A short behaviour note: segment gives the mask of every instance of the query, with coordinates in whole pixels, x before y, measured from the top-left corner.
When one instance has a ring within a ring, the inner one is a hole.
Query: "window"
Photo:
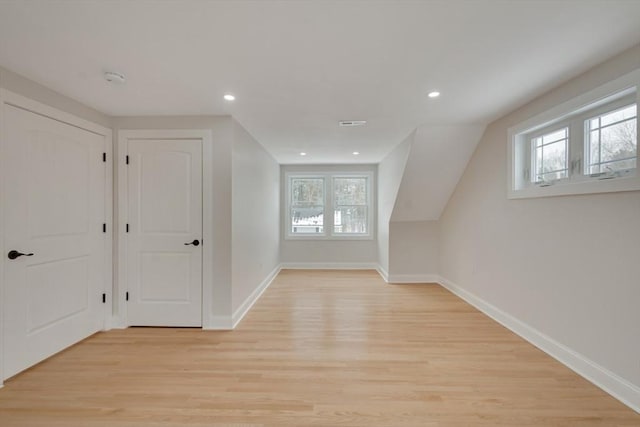
[[[543,113],[509,130],[509,169],[508,194],[509,198],[535,197],[617,191],[640,190],[640,175],[637,170],[638,160],[637,138],[638,130],[637,110],[638,98],[637,88],[640,84],[640,69]]]
[[[334,223],[333,228],[334,234],[341,234],[345,235],[350,234],[368,234],[368,177],[351,177],[349,178],[333,178],[334,202]]]
[[[369,239],[373,237],[371,228],[373,223],[372,210],[372,190],[373,173],[317,173],[309,174],[289,173],[285,174],[287,199],[286,238],[355,239]]]
[[[291,228],[290,232],[293,234],[324,234],[324,178],[320,177],[310,177],[308,178],[292,178],[291,183],[291,201],[290,208]]]
[[[637,165],[637,104],[632,104],[589,119],[586,123],[587,131],[587,145],[585,155],[587,166],[585,173],[590,175],[635,169]]]
[[[532,169],[534,173],[532,176],[532,182],[547,182],[568,177],[568,157],[569,149],[568,145],[569,137],[569,129],[565,126],[564,128],[545,134],[533,138],[531,143],[533,163]]]

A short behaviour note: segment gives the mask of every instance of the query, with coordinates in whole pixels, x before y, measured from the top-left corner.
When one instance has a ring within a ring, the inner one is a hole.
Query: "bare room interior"
[[[640,187],[637,108],[640,97],[640,1],[630,0],[423,0],[219,0],[0,0],[0,415],[1,427],[302,426],[639,426],[640,418]]]

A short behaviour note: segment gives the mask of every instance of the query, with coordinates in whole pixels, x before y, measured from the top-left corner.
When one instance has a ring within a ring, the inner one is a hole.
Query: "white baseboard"
[[[112,316],[108,316],[104,321],[102,331],[108,331],[112,329],[113,329],[113,325],[115,321],[114,317]]]
[[[281,267],[279,264],[260,284],[245,300],[239,308],[233,313],[232,320],[232,330],[236,327],[246,314],[269,286],[279,273],[281,271]]]
[[[209,320],[209,322],[205,323],[203,322],[202,330],[232,330],[233,326],[232,315],[213,315]]]
[[[388,273],[382,266],[378,265],[376,266],[376,270],[382,278],[386,283],[389,283],[388,277],[389,277]]]
[[[435,274],[389,274],[381,265],[376,265],[375,269],[383,279],[386,283],[395,284],[401,284],[440,283],[440,276]]]
[[[286,262],[281,264],[281,269],[307,269],[312,270],[316,269],[321,270],[327,269],[332,270],[376,270],[378,266],[376,263],[364,262],[349,263],[333,262]]]
[[[406,274],[393,274],[388,276],[387,283],[398,284],[428,284],[439,283],[440,276],[431,274],[420,274],[416,275]]]
[[[113,329],[124,329],[128,328],[128,327],[121,318],[121,317],[117,315],[113,315],[108,317],[105,323],[105,327],[104,330],[107,331]]]
[[[119,315],[109,315],[105,320],[103,331],[107,331],[113,329],[126,329],[128,326],[123,323]]]
[[[464,289],[443,277],[439,277],[438,283],[482,312],[574,371],[640,414],[640,388],[629,382],[570,348],[558,342],[539,331]]]

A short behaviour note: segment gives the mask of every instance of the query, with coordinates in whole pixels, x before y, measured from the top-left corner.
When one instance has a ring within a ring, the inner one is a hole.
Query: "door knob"
[[[193,241],[188,243],[184,243],[184,245],[189,245],[198,246],[200,245],[200,241],[196,239],[194,240]]]
[[[19,252],[15,250],[11,250],[8,254],[8,258],[11,260],[13,260],[21,256],[31,256],[35,255],[33,253],[29,253],[27,254]]]

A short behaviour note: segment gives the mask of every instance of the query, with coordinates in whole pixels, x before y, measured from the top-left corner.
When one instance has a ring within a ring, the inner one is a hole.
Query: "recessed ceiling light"
[[[428,97],[432,98],[436,98],[440,96],[440,92],[436,91],[431,91],[433,92],[428,93]]]
[[[305,152],[300,152],[300,156],[305,156],[308,154]]]
[[[235,96],[231,94],[225,94],[224,97],[224,99],[228,101],[232,101],[235,100]]]
[[[360,153],[357,151],[355,151],[351,154],[355,155],[359,155]]]

